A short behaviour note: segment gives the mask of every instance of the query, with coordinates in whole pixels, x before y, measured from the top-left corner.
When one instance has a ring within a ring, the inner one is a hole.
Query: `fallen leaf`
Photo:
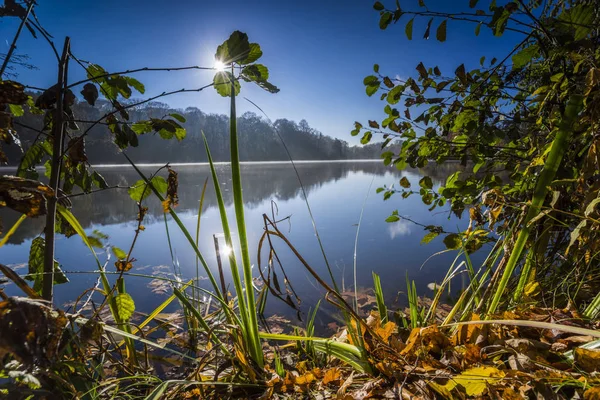
[[[465,371],[451,379],[445,386],[449,391],[453,390],[456,386],[462,386],[468,396],[478,396],[484,393],[488,384],[493,384],[501,381],[505,374],[496,368],[492,367],[476,367]]]
[[[581,348],[576,348],[574,351],[574,360],[576,365],[584,371],[589,372],[600,371],[600,350],[592,350]]]

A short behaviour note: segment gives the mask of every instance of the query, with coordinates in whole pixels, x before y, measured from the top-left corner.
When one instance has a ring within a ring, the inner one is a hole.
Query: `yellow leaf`
[[[582,348],[576,348],[574,352],[574,360],[576,365],[584,371],[589,372],[600,371],[600,350],[590,350]]]
[[[527,284],[524,289],[524,293],[526,297],[532,298],[536,297],[540,292],[540,286],[538,282],[534,281]]]
[[[501,381],[505,374],[496,368],[492,367],[477,367],[465,371],[461,374],[456,376],[449,381],[445,386],[449,391],[453,390],[456,386],[462,386],[468,396],[478,396],[483,394],[487,388],[487,384],[492,384]]]
[[[341,371],[339,367],[335,367],[329,369],[325,371],[324,376],[322,382],[324,384],[330,384],[328,383],[339,381],[341,378]]]
[[[427,384],[431,387],[431,388],[445,399],[454,399],[449,389],[446,386],[448,385],[441,385],[432,381]]]
[[[316,379],[314,374],[312,372],[308,372],[305,374],[294,378],[294,383],[298,385],[303,385],[308,384],[312,382]]]
[[[585,391],[583,396],[585,400],[600,400],[600,386],[595,386]]]

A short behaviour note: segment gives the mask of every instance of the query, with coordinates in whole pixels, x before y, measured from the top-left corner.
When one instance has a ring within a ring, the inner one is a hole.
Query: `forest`
[[[88,61],[75,35],[56,38],[43,27],[42,5],[33,0],[5,0],[0,16],[15,22],[0,72],[0,161],[11,166],[0,175],[0,206],[4,207],[0,248],[0,396],[13,399],[189,399],[193,398],[446,399],[600,399],[600,3],[592,0],[549,0],[485,1],[383,0],[343,15],[374,24],[365,37],[351,36],[352,48],[370,60],[368,76],[345,83],[361,89],[360,112],[351,113],[348,139],[360,147],[319,133],[305,121],[271,120],[262,112],[237,114],[246,92],[278,97],[295,74],[276,75],[280,60],[297,55],[290,48],[270,59],[268,53],[279,41],[235,28],[215,41],[213,65],[146,66],[135,69],[102,67],[102,60]],[[432,258],[446,260],[425,291],[402,265],[418,247],[394,253],[398,240],[382,250],[373,231],[377,221],[363,220],[364,211],[385,210],[392,203],[397,208],[384,217],[392,238],[406,241],[418,234],[419,248],[435,248],[420,268]],[[367,182],[374,168],[366,164],[326,168],[319,162],[302,167],[301,160],[378,158],[379,174],[395,182],[373,186],[372,177],[358,217],[333,227],[321,224],[324,219],[345,214],[358,195],[347,187]],[[25,35],[48,50],[53,77],[41,88],[20,79],[30,65],[27,57],[15,51]],[[150,70],[168,75],[173,71],[207,72],[209,82],[147,96],[143,73]],[[195,108],[178,109],[167,104],[177,94],[207,92],[227,101],[226,114],[205,113]],[[338,240],[348,233],[354,238],[352,261],[342,267],[331,257],[331,238]],[[77,273],[93,277],[67,305],[56,303]],[[142,265],[144,238],[153,235],[152,252],[170,258],[168,266]],[[128,221],[113,230],[128,230],[130,242],[119,247],[104,233],[105,221]],[[218,228],[213,234],[215,255],[206,252],[200,239],[210,213]],[[400,261],[390,280],[374,261],[387,251]],[[126,163],[126,172],[115,173],[119,183],[107,181],[97,163]],[[291,199],[304,210],[301,221],[279,214],[279,204]],[[307,306],[299,297],[309,282],[321,295]],[[163,297],[149,309],[150,291],[135,284],[150,281]],[[242,161],[286,161],[260,170],[247,169]],[[26,245],[27,262],[17,266],[4,261]],[[206,161],[205,170],[181,169],[174,163]],[[326,195],[318,190],[327,182],[348,179]],[[274,303],[287,309],[295,318],[268,313]],[[78,272],[64,268],[68,255],[77,257]],[[328,79],[343,75],[353,64],[340,64]],[[372,252],[356,261],[361,239]],[[327,14],[328,21],[341,30],[340,14]],[[308,233],[299,239],[292,228],[303,223]],[[321,33],[323,57],[333,51]],[[335,317],[325,328],[318,325],[324,314]],[[388,289],[402,280],[393,302]],[[311,75],[300,86],[323,82]],[[397,54],[397,42],[413,50]],[[290,279],[299,270],[308,280]],[[368,287],[357,280],[367,272]],[[80,257],[74,242],[87,252]],[[359,236],[362,228],[374,237]]]
[[[378,159],[381,152],[380,143],[367,146],[349,146],[346,141],[332,138],[310,127],[306,120],[302,120],[298,123],[285,119],[278,119],[271,124],[255,113],[246,112],[237,119],[241,146],[240,159],[244,161],[262,161],[289,160],[278,136],[279,133],[288,146],[293,159],[301,160]],[[202,131],[212,144],[214,161],[229,161],[227,136],[223,134],[228,130],[228,117],[223,114],[207,114],[195,107],[189,107],[184,110],[173,110],[167,104],[155,101],[130,109],[130,118],[132,122],[154,118],[162,118],[174,113],[183,116],[186,122],[182,124],[187,133],[186,146],[182,148],[178,142],[164,142],[160,137],[152,136],[140,137],[138,148],[132,148],[129,153],[132,159],[137,163],[196,162],[207,162],[206,154],[197,150],[202,147]],[[122,163],[123,159],[112,139],[112,134],[107,125],[97,124],[90,129],[87,153],[90,164],[111,164]],[[15,119],[14,124],[20,128],[20,141],[26,150],[33,142],[44,123],[41,115],[27,113]],[[77,101],[72,107],[74,113],[77,117],[82,129],[87,129],[91,124],[79,121],[95,121],[112,108],[110,102],[99,100],[94,108],[84,101]],[[13,145],[5,150],[10,165],[17,165],[21,157],[21,149]],[[40,94],[30,94],[35,100]]]

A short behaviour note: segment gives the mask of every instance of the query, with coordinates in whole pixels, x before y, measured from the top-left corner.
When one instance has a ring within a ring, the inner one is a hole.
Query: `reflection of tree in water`
[[[301,195],[299,183],[291,164],[283,163],[242,164],[244,192],[244,200],[248,208],[253,208],[267,200],[289,200]],[[74,213],[83,227],[88,228],[93,224],[107,225],[133,221],[137,214],[137,208],[125,189],[113,189],[72,198]],[[379,175],[390,173],[400,176],[402,174],[394,168],[385,166],[380,162],[334,163],[298,163],[296,166],[307,194],[330,182],[334,182],[344,178],[354,172]],[[177,212],[189,211],[196,212],[204,180],[211,175],[208,166],[199,166],[177,166],[173,168],[178,172],[180,203]],[[101,168],[97,170],[105,177],[109,185],[127,186],[139,180],[139,175],[131,168]],[[41,233],[44,222],[43,218],[31,219],[27,218],[10,240],[11,244],[18,244]],[[217,170],[226,206],[233,204],[229,165],[218,165]],[[415,173],[426,173],[439,183],[458,168],[448,169],[445,164],[442,168],[430,166],[421,171],[411,171]],[[0,209],[0,215],[6,230],[20,217],[17,213],[7,209]],[[159,218],[163,211],[156,198],[152,195],[147,202],[149,207],[148,218]],[[205,199],[205,210],[217,206],[211,182],[209,182]],[[143,167],[144,174],[150,174],[157,168]]]

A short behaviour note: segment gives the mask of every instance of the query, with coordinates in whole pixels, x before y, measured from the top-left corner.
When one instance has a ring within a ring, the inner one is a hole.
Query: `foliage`
[[[532,271],[536,271],[532,279],[541,280],[561,305],[573,300],[583,306],[592,299],[578,297],[586,277],[600,272],[592,266],[597,264],[597,199],[600,194],[598,182],[598,116],[600,82],[597,68],[599,60],[597,23],[600,13],[597,2],[555,0],[543,5],[539,2],[510,2],[503,4],[469,1],[470,11],[439,12],[425,6],[425,2],[409,5],[397,3],[394,10],[379,2],[373,7],[381,14],[380,28],[384,29],[404,22],[407,39],[412,40],[419,22],[426,22],[424,39],[437,23],[436,39],[441,42],[452,36],[452,25],[474,24],[477,36],[483,26],[496,36],[512,33],[505,41],[515,40],[513,50],[489,61],[482,57],[476,68],[461,63],[454,71],[443,71],[437,66],[416,65],[416,77],[393,79],[383,74],[379,65],[374,66],[375,74],[364,79],[367,96],[378,94],[384,104],[384,118],[379,122],[369,120],[369,130],[357,121],[353,135],[363,134],[363,142],[368,142],[374,132],[381,133],[389,146],[396,139],[401,146],[400,151],[388,150],[382,154],[384,163],[399,168],[422,167],[432,162],[439,163],[459,162],[472,170],[469,174],[454,173],[440,188],[422,180],[418,191],[410,189],[410,182],[400,182],[401,189],[381,188],[386,198],[400,191],[404,198],[418,193],[431,210],[449,204],[451,212],[460,217],[468,209],[471,222],[465,232],[448,234],[443,241],[449,249],[465,246],[471,252],[495,237],[504,242],[506,252],[498,266],[506,268],[502,278],[490,281],[494,298],[489,305],[489,312],[495,311],[517,266],[522,264],[525,253],[534,252]],[[429,227],[424,243],[439,233],[436,227]],[[397,213],[387,220],[394,221],[402,218]],[[568,273],[570,279],[562,279],[563,273]],[[556,259],[555,254],[561,254],[566,258]]]

